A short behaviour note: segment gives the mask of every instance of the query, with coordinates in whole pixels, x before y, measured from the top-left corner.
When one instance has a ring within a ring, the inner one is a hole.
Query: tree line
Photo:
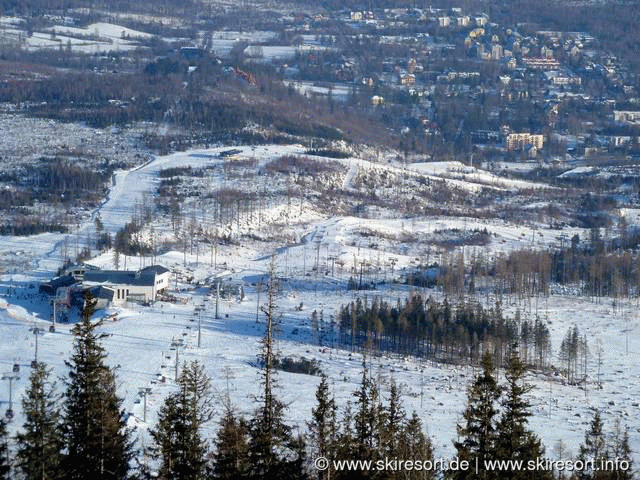
[[[340,346],[358,350],[365,349],[415,355],[439,361],[478,363],[484,352],[491,352],[497,364],[502,364],[512,343],[517,341],[524,345],[523,359],[530,365],[539,368],[548,368],[551,352],[549,330],[539,317],[532,321],[521,317],[519,313],[513,318],[504,317],[499,303],[490,308],[483,307],[480,303],[464,302],[453,304],[447,299],[439,302],[432,298],[423,299],[419,294],[413,294],[403,302],[398,301],[395,305],[376,298],[369,304],[359,298],[341,308],[337,316],[339,332],[338,342]]]
[[[439,286],[446,295],[462,298],[469,294],[495,292],[498,296],[511,295],[521,300],[535,296],[548,295],[551,284],[575,286],[582,295],[601,297],[629,298],[640,293],[640,255],[637,250],[640,240],[640,233],[624,229],[619,236],[605,242],[598,229],[592,229],[588,241],[582,242],[577,234],[559,248],[544,250],[524,249],[514,250],[491,259],[474,253],[468,259],[461,253],[444,256],[442,263],[420,267],[406,276],[406,282],[412,285],[427,287]],[[430,275],[429,270],[437,269],[437,275]]]
[[[86,206],[96,205],[99,199],[106,191],[106,184],[113,167],[107,164],[104,169],[94,170],[74,163],[65,157],[42,158],[27,168],[22,168],[11,174],[5,175],[5,180],[12,183],[12,187],[4,189],[0,193],[0,211],[5,214],[0,223],[0,235],[33,235],[45,232],[66,232],[70,221],[69,216],[64,213],[50,213],[39,206],[44,203],[59,205],[67,209],[82,202]]]

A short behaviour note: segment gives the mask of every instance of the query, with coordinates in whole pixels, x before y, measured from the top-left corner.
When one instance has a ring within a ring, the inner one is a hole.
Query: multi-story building
[[[508,151],[523,150],[529,147],[534,147],[538,150],[542,149],[544,144],[544,137],[542,134],[520,133],[509,133],[506,138],[506,146]]]

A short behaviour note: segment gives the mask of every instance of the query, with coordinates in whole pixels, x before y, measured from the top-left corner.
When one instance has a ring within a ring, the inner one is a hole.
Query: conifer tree
[[[433,462],[433,448],[431,440],[425,435],[422,429],[422,422],[415,411],[405,424],[401,430],[397,444],[397,458],[404,459],[410,459],[420,461],[425,465],[429,461]],[[396,478],[406,480],[433,480],[436,476],[436,472],[432,469],[425,469],[420,470],[416,469],[399,472]]]
[[[342,413],[341,420],[337,425],[339,429],[335,446],[335,458],[339,460],[347,459],[351,459],[355,448],[355,439],[353,415],[353,406],[351,401],[347,401],[347,402]],[[335,479],[346,478],[346,473],[342,472],[334,472],[336,473],[330,477]]]
[[[337,437],[334,450],[328,459],[349,460],[355,459],[375,464],[379,461],[409,460],[420,461],[427,465],[429,461],[433,462],[433,449],[430,439],[423,433],[421,421],[416,413],[408,420],[402,405],[401,397],[396,384],[392,382],[389,394],[389,402],[385,405],[381,403],[377,384],[371,379],[363,361],[363,374],[359,389],[354,392],[355,403],[348,402],[344,411],[342,427]],[[433,469],[406,469],[402,468],[376,471],[354,470],[332,471],[330,460],[331,479],[411,479],[430,480],[436,477]]]
[[[11,478],[10,471],[11,473],[11,464],[9,454],[8,436],[7,429],[7,425],[4,419],[0,418],[0,480],[10,480]]]
[[[382,408],[379,402],[379,394],[377,386],[368,374],[367,369],[366,361],[363,361],[363,374],[360,389],[355,392],[356,402],[356,410],[354,418],[355,448],[353,452],[353,458],[358,458],[364,460],[372,460],[376,455],[376,451],[379,444],[379,435],[381,430],[382,412]]]
[[[263,389],[260,401],[260,405],[250,422],[249,441],[249,458],[251,467],[250,478],[266,480],[284,480],[302,478],[306,478],[303,471],[305,457],[304,452],[304,442],[300,436],[294,437],[291,427],[284,423],[284,405],[274,394],[274,370],[275,359],[273,333],[274,327],[276,283],[272,264],[268,292],[268,302],[264,312],[266,316],[266,328],[261,357],[263,366],[262,371],[262,381]]]
[[[387,406],[383,408],[383,413],[381,419],[381,425],[379,455],[387,459],[399,459],[419,461],[425,464],[429,461],[433,462],[433,450],[431,441],[424,433],[422,429],[422,422],[415,411],[408,420],[405,411],[402,406],[402,399],[396,382],[392,378],[389,394],[389,400]],[[400,469],[396,471],[386,472],[380,477],[407,480],[432,480],[435,476],[435,472],[431,469]]]
[[[327,378],[324,374],[316,391],[316,406],[312,410],[312,420],[308,425],[311,435],[311,445],[314,450],[315,457],[323,457],[330,460],[330,468],[323,471],[318,471],[318,479],[322,480],[334,477],[331,467],[331,460],[335,459],[336,453],[337,430],[336,419],[336,407],[335,400],[329,395],[329,387]]]
[[[619,460],[619,468],[613,472],[613,478],[616,480],[632,480],[634,477],[633,461],[629,441],[629,427],[622,428],[620,420],[617,418],[614,428],[611,449],[611,458]]]
[[[484,470],[484,461],[495,459],[497,435],[496,427],[498,410],[497,404],[501,391],[495,376],[492,358],[489,352],[485,352],[482,359],[483,372],[476,377],[473,384],[469,387],[467,405],[463,415],[464,424],[456,426],[459,440],[454,443],[459,459],[468,461],[475,466],[475,458],[479,460],[479,477],[485,479],[492,478],[492,473]],[[458,479],[475,478],[475,472],[461,470],[452,472],[452,478]]]
[[[524,396],[531,390],[531,386],[523,382],[525,368],[520,358],[517,346],[515,343],[511,348],[507,362],[505,375],[507,381],[502,402],[502,413],[496,428],[498,436],[496,444],[496,452],[497,458],[504,460],[522,461],[525,466],[531,460],[536,461],[544,452],[541,442],[535,434],[527,428],[528,419],[531,415],[530,405]],[[541,479],[549,477],[549,473],[542,470],[536,471],[513,471],[499,470],[495,472],[498,478],[514,480],[522,479]]]
[[[157,447],[161,462],[160,473],[160,478],[170,480],[199,480],[205,478],[207,447],[205,440],[201,437],[201,429],[204,423],[208,422],[212,416],[210,393],[210,381],[202,365],[195,361],[186,365],[181,372],[178,381],[179,391],[167,397],[159,412],[157,426],[151,433]]]
[[[165,479],[174,478],[174,471],[179,462],[182,450],[180,442],[185,430],[184,419],[185,412],[181,409],[179,398],[179,394],[174,394],[166,397],[158,413],[158,419],[154,430],[150,432],[154,442],[155,446],[152,451],[157,454],[161,462],[160,466],[159,477]]]
[[[385,423],[385,412],[380,402],[378,389],[376,383],[369,377],[366,360],[363,360],[363,369],[362,378],[359,389],[354,392],[355,402],[347,405],[344,415],[343,428],[338,437],[336,452],[336,457],[342,460],[359,459],[357,460],[376,462],[379,458],[384,456],[382,439],[384,435]],[[355,479],[376,477],[372,472],[354,470],[337,472],[335,478]]]
[[[403,428],[406,421],[406,414],[402,408],[400,396],[396,382],[392,378],[390,389],[388,406],[384,409],[382,430],[380,434],[380,440],[382,452],[387,458],[394,458],[399,457],[398,452],[400,436],[403,432]]]
[[[43,362],[37,362],[30,376],[30,384],[22,399],[23,411],[26,417],[22,432],[17,434],[17,464],[26,480],[53,480],[62,478],[61,464],[62,458],[63,441],[58,408],[58,397],[55,393],[55,384],[49,380],[50,371]]]
[[[85,306],[82,313],[82,321],[72,329],[75,338],[71,360],[67,364],[70,370],[65,397],[64,414],[66,456],[64,460],[64,470],[67,478],[71,480],[118,480],[127,478],[132,447],[121,408],[121,401],[116,395],[115,372],[105,364],[106,354],[100,343],[102,336],[95,331],[101,322],[91,323],[91,317],[95,308],[95,300],[88,294],[85,298]]]
[[[225,413],[221,420],[216,442],[216,450],[212,457],[212,465],[211,478],[218,480],[230,480],[247,478],[249,471],[249,451],[248,440],[249,426],[245,420],[236,416],[230,405],[226,405]]]
[[[578,459],[583,462],[585,468],[576,473],[577,478],[581,480],[604,480],[610,477],[611,472],[602,471],[595,468],[608,458],[608,454],[601,416],[599,411],[596,411],[590,425],[590,429],[586,432],[584,442],[580,447]]]

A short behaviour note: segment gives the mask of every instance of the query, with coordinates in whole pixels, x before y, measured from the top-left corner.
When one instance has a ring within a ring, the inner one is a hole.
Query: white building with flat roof
[[[166,267],[155,265],[136,271],[102,270],[93,270],[85,272],[82,282],[84,287],[94,287],[98,286],[108,291],[113,291],[112,303],[115,305],[121,305],[128,301],[152,302],[156,300],[159,293],[163,292],[169,285],[170,277],[170,272]]]

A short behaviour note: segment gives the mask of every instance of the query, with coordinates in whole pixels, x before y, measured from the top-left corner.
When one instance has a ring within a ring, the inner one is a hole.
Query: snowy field
[[[225,30],[212,32],[207,40],[215,54],[221,57],[228,57],[234,47],[239,44],[245,42],[267,42],[275,39],[277,35],[276,32],[270,31],[262,31],[244,32]]]
[[[174,388],[176,354],[181,362],[196,359],[204,362],[219,399],[227,390],[240,412],[251,413],[260,388],[257,368],[253,367],[264,327],[263,315],[257,314],[258,298],[256,283],[266,275],[273,255],[279,275],[286,278],[277,303],[281,321],[277,337],[279,353],[315,358],[330,377],[334,393],[343,406],[360,383],[362,356],[315,344],[310,323],[312,310],[321,310],[327,322],[341,305],[356,298],[345,287],[353,263],[367,259],[369,264],[392,265],[396,274],[430,253],[425,245],[402,243],[405,235],[421,238],[440,230],[487,228],[492,242],[485,247],[465,247],[468,255],[476,248],[495,253],[525,246],[542,248],[560,243],[559,234],[569,238],[580,229],[561,231],[500,221],[441,217],[418,220],[380,217],[375,220],[348,216],[329,216],[305,207],[295,221],[282,228],[291,228],[296,241],[280,248],[254,240],[222,246],[214,253],[208,250],[165,251],[154,260],[179,274],[172,281],[172,292],[185,303],[157,302],[148,308],[136,305],[103,311],[99,315],[116,314],[116,320],[107,320],[101,329],[110,335],[104,342],[110,364],[118,367],[119,392],[136,435],[148,442],[146,432],[154,422],[163,398]],[[640,450],[640,378],[637,367],[640,363],[640,328],[635,301],[613,309],[611,300],[595,302],[560,291],[530,307],[548,321],[555,355],[568,328],[575,324],[587,335],[592,353],[589,362],[590,379],[586,390],[563,384],[561,378],[529,373],[527,380],[536,386],[530,396],[534,414],[532,425],[545,444],[549,455],[560,438],[575,455],[595,409],[600,409],[609,430],[617,417],[631,428],[631,443],[636,459]],[[38,358],[47,362],[61,379],[65,374],[64,362],[71,355],[71,324],[59,324],[54,334],[48,331],[51,308],[37,292],[37,283],[51,277],[62,261],[63,249],[72,247],[94,227],[91,218],[71,235],[49,234],[23,238],[0,238],[0,345],[2,374],[20,365],[20,378],[13,383],[13,402],[17,415],[10,428],[17,429],[23,420],[18,401],[26,385],[38,338]],[[387,386],[392,376],[400,386],[406,410],[417,410],[434,442],[437,455],[451,455],[455,428],[465,404],[467,386],[475,372],[472,368],[426,363],[410,358],[378,356],[371,359],[371,373]],[[106,230],[114,234],[156,191],[161,170],[171,167],[213,167],[223,161],[222,148],[184,152],[157,158],[134,169],[117,172],[107,200],[91,216],[100,215]],[[280,372],[278,394],[287,406],[288,421],[305,431],[319,377]],[[535,184],[511,184],[486,172],[458,165],[427,164],[414,166],[410,175],[423,175],[472,189],[491,182],[495,189],[541,187]],[[401,164],[382,165],[355,158],[340,159],[346,170],[342,184],[347,189],[362,170],[406,171]],[[285,154],[301,154],[303,146],[239,147],[240,155],[255,158],[260,166]],[[244,287],[245,298],[234,295],[220,301],[220,318],[215,319],[214,299],[207,287],[214,279]],[[410,291],[404,286],[389,284],[381,290],[365,292],[389,300],[405,297]],[[596,344],[603,344],[602,389],[596,389]],[[119,265],[132,269],[151,264],[152,258],[121,257]],[[143,387],[151,387],[146,423],[138,393]],[[90,262],[106,268],[113,268],[113,253],[107,252]],[[1,407],[9,406],[9,385],[5,380],[0,387]],[[388,242],[374,247],[367,240],[373,233]],[[167,225],[156,221],[154,229],[165,228],[156,235],[170,235]],[[331,268],[330,259],[341,260],[344,268]],[[204,304],[206,308],[198,319],[194,307]],[[44,328],[45,334],[35,337],[32,327]],[[186,275],[194,277],[191,285],[183,282]],[[518,305],[505,305],[506,311],[513,312]],[[201,343],[198,348],[198,322],[201,326]],[[314,261],[320,268],[311,270]]]
[[[141,47],[141,42],[153,38],[149,33],[133,30],[116,24],[101,22],[95,23],[82,28],[69,26],[52,26],[39,31],[28,32],[23,28],[22,19],[10,17],[2,20],[0,32],[0,42],[14,44],[28,51],[34,51],[44,49],[54,49],[59,50],[68,49],[75,52],[84,53],[120,52],[131,51]]]
[[[117,128],[97,129],[75,123],[65,123],[19,115],[14,113],[6,113],[11,109],[11,104],[2,104],[0,110],[0,157],[9,161],[9,166],[13,168],[21,163],[26,165],[41,156],[72,156],[102,159],[111,156],[120,159],[130,165],[140,162],[144,153],[139,146],[140,138],[147,130],[144,126],[135,126],[126,130]],[[3,164],[0,168],[3,172],[6,168]]]
[[[304,95],[310,96],[314,95],[327,96],[331,95],[334,100],[342,102],[347,102],[350,92],[350,88],[348,85],[340,84],[333,85],[330,87],[317,85],[313,82],[297,81],[285,81],[284,84],[288,86],[292,86],[294,88],[300,93]]]

